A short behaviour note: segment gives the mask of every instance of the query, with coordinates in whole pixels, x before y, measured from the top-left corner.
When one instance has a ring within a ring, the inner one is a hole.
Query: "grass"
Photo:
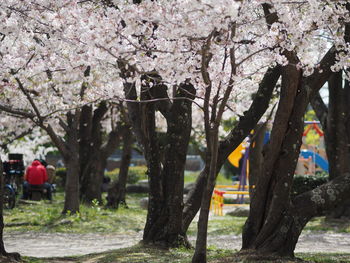
[[[26,257],[24,258],[24,262],[29,263],[62,263],[66,262],[89,263],[163,263],[167,262],[176,263],[190,263],[194,252],[194,250],[181,248],[177,249],[160,249],[152,247],[148,247],[140,245],[130,247],[111,251],[103,253],[93,254],[78,257],[52,258],[41,259]],[[291,260],[283,261],[284,263],[300,262],[300,258],[304,262],[327,263],[343,263],[350,262],[350,254],[328,253],[297,253],[296,256],[299,260]],[[247,263],[250,261],[244,261],[238,258],[235,254],[238,251],[220,249],[215,247],[209,247],[207,251],[208,263],[229,263],[236,262]],[[259,261],[260,263],[269,261]],[[282,261],[273,261],[274,263]]]
[[[197,177],[198,177],[199,173],[200,172],[191,172],[187,171],[185,172],[185,176],[184,178],[185,184],[190,183],[191,183],[195,182]],[[223,174],[219,173],[217,177],[216,184],[221,185],[232,185],[233,183],[231,179],[226,178]]]
[[[92,254],[79,257],[73,257],[50,259],[41,259],[26,257],[23,259],[28,263],[45,263],[56,262],[54,263],[73,262],[106,263],[163,263],[167,262],[176,263],[186,263],[190,262],[194,251],[190,249],[181,248],[177,249],[160,249],[153,247],[138,245],[127,248],[119,249],[104,253]],[[213,247],[208,247],[208,259],[210,263],[219,258],[223,258],[232,254],[234,252],[230,250],[224,250]]]
[[[80,213],[72,216],[63,216],[61,213],[63,206],[63,193],[56,193],[52,204],[44,201],[27,204],[17,204],[13,210],[4,210],[5,232],[18,231],[58,232],[65,233],[118,233],[123,234],[142,231],[146,218],[146,210],[142,210],[139,205],[139,199],[148,195],[144,194],[131,194],[127,195],[128,209],[122,207],[117,210],[108,209],[95,205],[89,206],[81,205]],[[244,223],[246,218],[242,217],[222,216],[213,216],[209,222],[208,231],[209,235],[218,235],[241,234]],[[310,221],[306,226],[304,231],[325,231],[341,233],[350,233],[350,223],[346,221],[335,221],[329,222],[325,221],[324,217],[318,217]],[[194,221],[190,227],[188,233],[190,235],[196,235],[197,230],[197,226]]]
[[[129,209],[121,208],[117,210],[106,209],[97,205],[87,206],[81,204],[81,209],[80,214],[72,216],[62,216],[61,213],[63,206],[63,193],[56,193],[52,204],[45,201],[27,204],[18,204],[14,210],[4,210],[5,232],[17,231],[22,232],[28,231],[41,232],[82,233],[108,233],[121,234],[136,233],[142,231],[146,218],[146,210],[142,210],[139,205],[140,198],[145,197],[145,194],[135,194],[127,195],[127,201]],[[92,263],[102,263],[127,262],[136,263],[140,262],[145,263],[150,262],[154,263],[173,262],[185,263],[190,262],[194,251],[186,249],[178,249],[164,250],[138,245],[131,247],[102,253],[76,257],[44,259],[32,258],[25,258],[25,262],[32,263],[67,263],[71,262]],[[212,216],[209,222],[208,231],[208,236],[231,235],[238,235],[242,233],[242,228],[246,219],[245,217],[219,216]],[[324,231],[350,233],[350,224],[347,222],[326,222],[323,216],[310,221],[305,228],[305,231]],[[350,262],[350,254],[302,253],[298,253],[297,256],[310,262],[321,262],[325,263],[346,262]],[[208,262],[214,263],[225,262],[236,262],[233,253],[236,251],[220,249],[216,247],[208,247]],[[195,236],[197,232],[197,225],[194,221],[190,226],[188,233],[191,236]]]
[[[52,204],[44,201],[27,204],[19,204],[12,210],[4,210],[5,232],[18,231],[58,232],[65,233],[118,233],[123,234],[131,232],[138,232],[142,230],[144,226],[146,215],[146,211],[139,208],[139,199],[145,196],[141,194],[128,195],[127,198],[128,209],[122,207],[117,210],[108,209],[95,205],[89,206],[81,205],[80,209],[80,213],[76,215],[66,216],[61,215],[63,204],[63,193],[56,193]]]
[[[317,217],[311,220],[310,220],[304,229],[304,231],[323,231],[339,233],[350,233],[350,224],[349,220],[338,220],[334,219],[329,221],[325,220],[325,217]]]
[[[208,235],[214,236],[225,235],[232,235],[230,234],[238,235],[242,233],[243,226],[245,222],[246,218],[242,217],[222,216],[224,217],[214,216],[213,218],[209,220],[208,227]],[[187,231],[188,235],[196,235],[197,233],[197,224],[193,222],[192,223]]]

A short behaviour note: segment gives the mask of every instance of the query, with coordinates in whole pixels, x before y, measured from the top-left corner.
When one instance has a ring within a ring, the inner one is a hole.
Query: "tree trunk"
[[[102,204],[102,193],[101,189],[103,181],[104,170],[106,166],[106,161],[101,151],[102,143],[103,145],[102,135],[103,131],[101,122],[108,109],[106,102],[102,101],[99,105],[93,112],[91,104],[83,107],[81,115],[79,128],[80,166],[80,176],[81,188],[80,196],[82,201],[88,204],[95,200]]]
[[[329,81],[329,101],[326,130],[325,133],[325,141],[329,166],[329,173],[330,179],[334,179],[337,175],[343,174],[350,171],[349,160],[349,145],[348,147],[349,141],[346,124],[347,117],[349,113],[348,106],[349,101],[346,100],[345,87],[343,90],[343,84],[342,71],[333,74]],[[327,214],[327,219],[336,219],[344,217],[350,217],[350,200],[345,200],[344,202],[338,205],[334,210]]]
[[[302,203],[301,197],[297,196],[295,200],[291,200],[291,189],[295,168],[299,154],[303,130],[303,117],[310,98],[320,89],[331,75],[330,66],[335,60],[335,49],[331,48],[321,61],[320,66],[321,70],[306,78],[302,79],[300,70],[296,67],[298,60],[292,52],[284,52],[290,63],[284,67],[282,75],[282,85],[279,105],[275,118],[270,140],[264,151],[264,159],[263,168],[257,179],[256,189],[250,205],[250,213],[243,230],[243,241],[241,254],[250,256],[254,258],[294,257],[295,246],[302,229],[312,216],[318,215],[320,211],[329,208],[337,202],[337,198],[343,199],[348,193],[344,189],[350,186],[344,186],[340,189],[328,188],[341,185],[336,181],[302,195],[305,199],[309,198],[310,202],[306,201],[308,208],[304,209],[306,205]],[[343,182],[348,182],[350,176],[346,173],[342,178]]]
[[[345,94],[342,82],[343,80],[342,75],[342,71],[333,74],[329,81],[329,102],[327,119],[327,123],[325,131],[325,140],[328,160],[329,162],[329,169],[330,179],[334,178],[338,175],[349,171],[349,159],[348,144],[349,140],[347,136],[346,125],[347,110],[348,105],[348,101],[345,100]]]
[[[294,257],[293,253],[296,242],[295,235],[292,218],[289,212],[290,194],[294,172],[298,157],[302,140],[303,124],[303,116],[308,102],[306,92],[301,86],[301,71],[294,66],[298,61],[292,54],[286,53],[291,63],[282,70],[282,85],[279,105],[277,110],[273,127],[271,133],[271,138],[264,153],[264,161],[262,170],[257,179],[255,194],[251,201],[250,208],[250,213],[244,228],[242,250],[254,250],[259,254],[275,254],[279,256]]]
[[[125,197],[126,191],[126,187],[128,172],[131,160],[132,146],[133,140],[130,126],[126,126],[123,135],[123,150],[120,168],[118,179],[114,182],[108,190],[107,207],[118,209],[120,203],[121,204],[127,207]]]
[[[189,100],[183,99],[175,99],[169,111],[165,113],[167,121],[168,127],[165,139],[166,143],[163,168],[160,175],[161,185],[157,185],[156,180],[160,180],[157,173],[154,177],[153,173],[149,173],[150,181],[150,190],[148,216],[143,239],[147,243],[157,243],[162,244],[168,247],[175,247],[183,245],[188,246],[187,238],[182,230],[183,193],[184,179],[184,171],[188,146],[190,137],[192,122],[192,117],[191,100],[194,99],[195,91],[194,87],[190,84],[181,84],[177,89],[176,97],[182,97],[189,98]],[[150,151],[150,163],[155,163],[154,156],[159,154],[154,152],[155,148]],[[156,170],[158,173],[160,167],[156,166]],[[156,181],[151,184],[151,180]],[[156,145],[155,141],[152,145]]]
[[[208,152],[207,163],[210,160],[208,180],[204,191],[202,196],[200,213],[198,223],[198,232],[196,242],[195,252],[192,259],[192,263],[200,263],[207,262],[206,254],[207,240],[207,233],[209,214],[210,204],[213,190],[215,185],[217,170],[218,146],[218,129],[216,128],[205,132],[209,135],[208,138],[210,138],[210,142],[206,142],[209,146]]]
[[[0,159],[0,255],[17,260],[20,260],[20,254],[15,252],[16,253],[10,253],[6,252],[3,239],[4,222],[3,215],[4,194],[4,186],[5,186],[3,174],[3,164],[1,158]]]
[[[251,139],[249,153],[249,185],[250,187],[249,192],[250,198],[253,198],[254,190],[253,186],[257,185],[256,184],[257,178],[259,174],[262,169],[263,159],[263,151],[264,141],[266,130],[266,123],[260,123],[262,124],[257,124],[254,130],[254,132]]]
[[[72,214],[79,212],[79,204],[80,206],[79,197],[79,181],[80,169],[79,156],[78,133],[78,124],[80,112],[76,109],[75,114],[67,113],[67,119],[68,127],[66,137],[67,135],[67,139],[66,143],[67,147],[67,152],[63,156],[64,160],[67,170],[65,190],[65,200],[64,207],[62,213],[65,214],[69,213]]]

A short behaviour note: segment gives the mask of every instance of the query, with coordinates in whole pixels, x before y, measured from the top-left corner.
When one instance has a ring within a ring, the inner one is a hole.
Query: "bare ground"
[[[24,256],[29,256],[41,258],[44,257],[58,257],[89,254],[91,253],[102,252],[114,249],[128,247],[138,243],[141,238],[141,233],[137,234],[124,235],[102,234],[80,234],[46,233],[29,232],[25,233],[4,233],[4,239],[6,247],[9,252],[18,252]],[[325,252],[329,253],[336,252],[350,253],[350,234],[344,233],[316,233],[315,232],[302,234],[297,245],[296,252]],[[241,245],[241,237],[232,235],[221,235],[208,238],[208,245],[214,245],[219,248],[232,249],[239,249]],[[194,244],[195,237],[191,236],[190,239]]]

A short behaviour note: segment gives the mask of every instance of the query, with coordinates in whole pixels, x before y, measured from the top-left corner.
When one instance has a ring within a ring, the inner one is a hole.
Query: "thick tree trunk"
[[[150,244],[156,244],[168,247],[172,247],[189,244],[182,228],[183,193],[184,175],[184,169],[191,128],[191,105],[194,98],[195,90],[191,84],[182,84],[176,88],[176,99],[172,101],[168,98],[166,85],[159,84],[162,80],[157,76],[144,76],[140,99],[145,102],[140,104],[129,102],[127,103],[129,116],[136,138],[143,149],[148,168],[148,176],[150,189],[147,219],[144,231],[143,242]],[[161,139],[155,128],[155,114],[157,110],[166,118],[167,124],[167,132]],[[124,92],[127,99],[136,101],[138,97],[134,83],[126,83],[124,87]],[[123,64],[119,63],[122,70],[122,77],[125,78],[133,74],[132,69],[127,70],[123,69]],[[153,82],[152,88],[147,85],[148,82]]]
[[[261,174],[257,177],[256,190],[250,204],[250,214],[245,225],[243,233],[243,241],[242,250],[255,250],[257,254],[261,254],[274,255],[288,257],[293,257],[294,250],[298,235],[298,230],[294,230],[293,219],[289,211],[291,186],[302,140],[303,124],[303,117],[308,101],[305,88],[301,88],[301,82],[302,72],[295,67],[298,61],[291,53],[286,53],[291,64],[283,68],[282,77],[282,84],[280,100],[271,134],[271,138],[264,153],[264,161]]]
[[[20,254],[15,252],[16,253],[8,253],[5,248],[3,239],[4,221],[3,217],[4,197],[4,187],[5,185],[3,175],[3,164],[1,158],[0,159],[0,255],[3,256],[17,260],[20,260]]]
[[[337,175],[343,174],[350,171],[349,160],[349,139],[346,124],[347,118],[349,114],[348,106],[350,101],[347,101],[346,90],[343,85],[342,71],[333,74],[329,81],[329,101],[326,130],[325,131],[325,141],[329,166],[329,171],[330,179],[334,179]],[[344,217],[350,217],[350,200],[345,200],[344,202],[338,205],[334,210],[327,214],[327,219],[336,219]]]
[[[262,169],[263,159],[263,151],[264,141],[266,130],[266,123],[260,123],[262,124],[257,124],[254,130],[254,132],[251,139],[249,153],[249,182],[250,188],[249,190],[250,198],[252,198],[254,193],[254,188],[256,184],[258,175]]]
[[[80,203],[79,198],[79,181],[80,169],[79,156],[78,133],[78,124],[80,112],[76,110],[75,114],[67,113],[67,120],[68,126],[66,136],[67,134],[66,148],[67,146],[67,152],[65,152],[63,156],[64,160],[67,170],[65,190],[65,198],[64,207],[62,213],[65,214],[69,213],[72,214],[79,212],[79,207]]]
[[[329,101],[328,108],[323,102],[319,94],[311,101],[313,107],[321,123],[324,133],[326,150],[329,166],[329,173],[330,179],[333,179],[341,174],[349,171],[349,162],[350,160],[349,149],[350,134],[348,129],[350,112],[349,112],[348,107],[350,100],[349,87],[346,81],[343,89],[343,80],[341,72],[333,73],[329,81]],[[350,200],[345,200],[344,202],[338,205],[334,210],[329,212],[326,218],[330,220],[334,219],[350,217]]]
[[[302,204],[299,195],[295,200],[291,200],[291,189],[294,172],[300,149],[303,129],[303,117],[310,97],[321,88],[331,75],[330,66],[335,60],[335,49],[331,48],[321,61],[320,66],[321,70],[306,78],[302,79],[300,70],[297,69],[298,60],[292,52],[284,52],[288,59],[290,64],[284,68],[282,76],[282,86],[279,106],[275,118],[270,141],[264,153],[263,171],[259,174],[255,192],[250,205],[250,213],[243,231],[243,242],[241,254],[247,254],[253,258],[260,257],[294,257],[294,249],[299,236],[303,228],[310,218],[329,208],[337,202],[336,198],[344,198],[348,193],[342,189],[329,191],[329,185],[334,186],[340,183],[324,185],[302,196],[310,195],[310,202],[306,201],[309,211],[304,211],[305,204]],[[349,176],[345,175],[342,182],[348,182]],[[324,197],[329,193],[333,196]],[[342,186],[345,188],[350,186]]]
[[[342,71],[333,74],[329,81],[329,102],[327,119],[327,123],[325,131],[325,140],[328,160],[329,162],[329,169],[330,179],[334,178],[338,175],[349,171],[349,157],[348,144],[349,140],[347,136],[346,126],[346,122],[348,103],[345,99],[345,94],[342,82],[343,80],[342,75]]]
[[[119,206],[121,204],[127,207],[125,198],[126,192],[126,187],[128,172],[131,160],[132,146],[133,140],[130,126],[126,126],[123,135],[123,150],[120,168],[118,179],[114,182],[108,190],[107,203],[107,207],[109,207],[117,209]]]
[[[183,99],[175,99],[170,110],[166,113],[168,128],[166,135],[166,144],[164,158],[164,167],[160,175],[162,185],[157,189],[152,189],[152,183],[150,186],[149,208],[148,213],[154,216],[148,216],[143,239],[147,243],[160,243],[170,247],[174,247],[182,245],[189,245],[186,237],[182,230],[183,193],[184,179],[184,171],[187,152],[190,137],[192,122],[191,100],[194,99],[195,89],[191,84],[181,84],[178,89],[175,97],[182,97],[189,98],[189,100]],[[159,204],[161,200],[159,210],[151,209]],[[159,196],[162,199],[154,198],[152,192]],[[157,210],[157,214],[152,212]],[[151,180],[152,174],[149,174]],[[158,186],[153,184],[156,188]],[[157,153],[153,153],[152,156]]]
[[[102,203],[102,193],[101,188],[103,181],[104,170],[106,165],[106,161],[101,151],[103,141],[102,138],[102,126],[101,121],[108,109],[106,102],[101,102],[94,112],[91,105],[87,105],[83,107],[80,119],[79,131],[80,173],[81,190],[80,195],[82,201],[89,204],[94,200],[96,200],[100,203]]]

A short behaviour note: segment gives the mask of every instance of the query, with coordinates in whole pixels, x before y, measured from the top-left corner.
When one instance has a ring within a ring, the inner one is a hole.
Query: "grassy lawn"
[[[142,231],[146,218],[146,210],[142,210],[139,205],[139,199],[148,195],[145,194],[131,194],[127,195],[128,209],[122,207],[117,210],[107,209],[102,206],[95,205],[89,206],[81,205],[81,209],[79,214],[70,216],[63,216],[61,213],[63,206],[63,193],[56,193],[52,204],[44,201],[27,204],[17,204],[13,210],[4,210],[5,232],[18,231],[60,232],[69,233],[118,233],[123,234]],[[215,216],[209,221],[208,233],[212,235],[241,234],[244,223],[246,218],[242,217],[222,216]],[[303,231],[327,231],[343,233],[350,233],[350,223],[346,221],[340,221],[326,222],[323,216],[310,220]],[[197,226],[194,221],[190,227],[188,233],[190,235],[195,235],[197,230]]]
[[[185,184],[190,183],[191,183],[195,182],[197,177],[199,174],[199,172],[192,172],[186,171],[185,174],[184,180]],[[226,178],[223,174],[219,173],[217,178],[216,183],[218,185],[232,185],[233,183],[231,179]]]
[[[97,205],[87,206],[81,204],[80,213],[76,215],[66,216],[61,215],[64,200],[63,193],[56,193],[52,204],[46,201],[35,202],[27,204],[17,204],[13,210],[4,210],[5,232],[16,231],[60,232],[69,233],[116,233],[125,234],[131,232],[138,232],[142,230],[144,226],[146,215],[146,210],[140,209],[139,202],[140,198],[147,196],[143,194],[135,194],[127,196],[128,209],[121,207],[117,210],[107,209]]]
[[[66,263],[70,262],[85,263],[163,263],[167,262],[172,263],[190,263],[194,252],[193,249],[175,249],[165,250],[137,245],[132,247],[111,251],[104,253],[87,255],[79,257],[37,259],[33,258],[24,258],[24,262],[31,263]],[[294,260],[278,261],[273,261],[274,263],[279,262],[291,263],[294,262],[300,262],[304,259],[304,262],[327,263],[343,263],[350,262],[350,254],[321,253],[299,253],[295,256],[300,259]],[[208,262],[213,263],[227,263],[238,262],[242,263],[250,261],[243,261],[235,255],[236,251],[219,249],[214,247],[209,247],[207,252],[208,258]],[[258,261],[261,263],[266,261]]]
[[[63,206],[63,193],[56,193],[54,197],[54,202],[50,203],[46,201],[25,204],[19,203],[14,210],[4,210],[5,232],[24,232],[28,231],[41,232],[84,233],[128,234],[139,233],[143,229],[146,218],[146,210],[142,210],[139,205],[139,200],[147,195],[143,194],[132,194],[127,196],[128,209],[122,207],[117,210],[106,209],[102,206],[95,205],[89,206],[81,205],[80,215],[62,216],[61,213]],[[180,249],[162,250],[151,247],[137,246],[102,253],[76,257],[43,259],[33,258],[25,258],[25,262],[36,263],[54,263],[66,262],[97,263],[128,262],[132,263],[143,262],[155,263],[172,262],[177,262],[181,263],[190,262],[194,251],[185,249]],[[209,220],[208,233],[209,236],[229,235],[238,235],[242,233],[242,228],[246,219],[242,217],[222,216],[224,217],[214,216]],[[312,219],[306,226],[305,231],[325,231],[346,233],[350,233],[350,227],[348,222],[326,222],[323,217]],[[326,263],[341,262],[350,262],[350,254],[298,253],[297,257],[301,258],[310,262],[322,262]],[[237,251],[221,249],[213,246],[208,248],[208,262],[214,263],[225,262],[240,262],[234,254]],[[192,222],[188,232],[189,236],[196,236],[197,228],[196,222]]]

